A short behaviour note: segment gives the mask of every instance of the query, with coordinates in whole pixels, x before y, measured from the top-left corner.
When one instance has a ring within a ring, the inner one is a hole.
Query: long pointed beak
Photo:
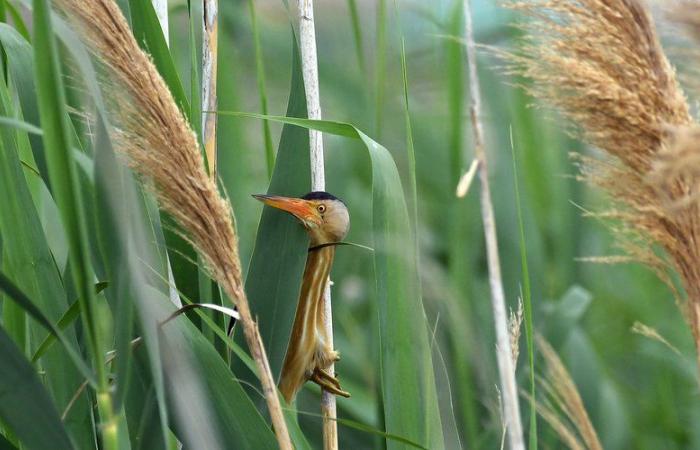
[[[318,215],[314,206],[305,200],[297,198],[278,196],[273,195],[253,194],[253,197],[267,205],[287,212],[293,215],[307,226],[310,224],[318,224]]]

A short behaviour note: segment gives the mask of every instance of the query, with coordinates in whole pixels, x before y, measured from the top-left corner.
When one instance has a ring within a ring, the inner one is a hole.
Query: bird
[[[342,241],[348,233],[350,225],[349,211],[344,202],[333,195],[322,191],[313,191],[299,198],[256,194],[252,196],[267,205],[291,214],[304,226],[310,238],[308,254],[303,276],[301,289],[291,334],[278,386],[286,401],[290,404],[306,381],[314,382],[330,393],[349,398],[350,394],[342,389],[337,378],[328,371],[329,367],[340,359],[339,353],[332,348],[324,319],[324,296],[335,254],[336,244]]]

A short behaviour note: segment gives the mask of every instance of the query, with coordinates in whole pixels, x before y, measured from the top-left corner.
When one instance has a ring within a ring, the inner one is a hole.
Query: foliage
[[[335,367],[351,399],[338,399],[340,448],[498,448],[502,439],[493,330],[476,182],[465,200],[454,197],[457,181],[473,159],[467,120],[461,0],[376,2],[316,2],[321,94],[325,121],[304,121],[303,88],[298,77],[297,52],[285,2],[220,1],[218,151],[219,193],[231,203],[245,288],[276,377],[280,371],[308,245],[302,228],[286,215],[263,209],[249,194],[266,192],[298,196],[308,191],[308,127],[324,131],[328,191],[345,200],[353,223],[347,240],[374,248],[339,247],[332,274],[336,346],[343,358]],[[226,294],[198,299],[197,273],[211,273],[177,237],[182,231],[169,214],[160,215],[150,180],[135,177],[121,153],[114,126],[158,127],[157,121],[130,125],[113,106],[132,99],[119,90],[106,93],[100,89],[113,66],[96,64],[65,17],[52,15],[53,29],[30,27],[48,21],[47,1],[0,0],[3,76],[0,85],[0,327],[0,448],[66,448],[175,449],[180,441],[188,448],[272,448],[276,445],[253,360],[239,330],[229,339],[222,318],[197,308],[164,323],[173,312],[170,267],[183,303],[230,303]],[[519,87],[533,88],[529,80],[503,72],[500,61],[483,51],[479,61],[492,186],[507,299],[513,310],[522,291],[525,295],[528,344],[540,333],[550,344],[543,355],[529,346],[517,361],[518,383],[525,396],[532,395],[536,373],[551,376],[541,387],[557,390],[556,372],[571,375],[565,387],[585,421],[587,438],[594,427],[603,448],[700,448],[700,436],[692,425],[700,418],[694,340],[666,285],[635,265],[600,266],[578,258],[614,253],[615,239],[599,222],[582,218],[581,208],[601,209],[605,198],[574,180],[577,169],[567,156],[568,150],[594,154],[569,136],[563,118],[543,108]],[[187,121],[199,121],[198,98],[201,1],[171,2],[169,49],[148,1],[119,2]],[[523,31],[507,24],[529,20],[485,1],[474,1],[477,42],[515,51]],[[308,382],[294,405],[287,405],[287,423],[296,448],[321,448],[319,389]],[[552,421],[537,421],[537,446],[557,449],[566,443],[548,423],[565,423],[558,405],[546,410]],[[176,165],[158,180],[177,182],[182,173]],[[138,112],[148,104],[141,98],[121,109]],[[673,176],[689,176],[690,159]],[[655,340],[632,332],[643,324]],[[526,396],[521,403],[523,419],[531,413]],[[146,153],[152,141],[134,141]]]

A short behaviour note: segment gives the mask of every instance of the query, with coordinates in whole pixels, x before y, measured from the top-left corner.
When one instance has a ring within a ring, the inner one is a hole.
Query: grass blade
[[[115,420],[103,355],[105,350],[100,333],[97,328],[101,320],[96,307],[91,280],[92,272],[90,265],[84,212],[78,188],[78,181],[72,155],[72,141],[66,111],[65,95],[59,69],[58,55],[50,15],[51,11],[47,0],[33,0],[34,22],[34,66],[41,124],[44,131],[44,141],[48,171],[53,191],[69,241],[71,271],[81,305],[81,309],[88,336],[88,347],[94,359],[94,367],[97,375],[98,391],[98,404],[103,426],[103,444],[107,450],[118,449],[119,422]]]
[[[74,301],[56,323],[56,328],[62,331],[66,329],[70,325],[80,316],[80,306],[78,301]],[[36,349],[31,359],[31,363],[36,363],[52,346],[57,341],[57,334],[49,334]],[[96,285],[96,294],[99,293],[107,287],[109,283],[103,282]]]
[[[253,38],[254,46],[256,69],[256,75],[258,86],[259,98],[261,111],[263,115],[268,115],[268,110],[263,49],[262,48],[255,4],[255,0],[248,0]],[[268,175],[271,178],[275,163],[275,155],[269,125],[267,121],[263,121],[262,126]]]
[[[525,329],[528,358],[530,390],[529,389],[530,411],[529,448],[534,449],[538,449],[537,438],[537,416],[535,390],[534,352],[533,319],[530,279],[528,262],[524,223],[523,219],[517,168],[517,161],[514,147],[511,141],[515,195],[519,232],[519,240],[521,259],[523,290],[523,304]]]
[[[23,131],[2,127],[0,131],[0,190],[5,194],[0,204],[0,235],[13,237],[4,240],[3,245],[4,258],[3,267],[16,283],[35,303],[22,296],[20,300],[10,295],[26,313],[38,320],[28,324],[28,337],[30,342],[39,343],[46,335],[46,326],[50,331],[53,322],[57,320],[68,305],[62,281],[43,229],[18,157],[23,144],[28,145]],[[74,349],[79,347],[73,330],[68,330],[63,338],[64,348],[49,352],[42,361],[43,368],[51,375],[45,379],[60,408],[69,401],[82,375],[94,381],[94,376]],[[84,419],[91,414],[86,399],[82,398],[76,405],[75,414],[68,418],[67,425],[76,443],[86,445],[95,440],[92,428]],[[3,83],[0,87],[0,115],[14,116],[13,107],[10,102],[10,94]],[[18,73],[23,77],[32,79],[32,73]],[[0,36],[5,34],[0,26]]]
[[[49,395],[39,379],[34,369],[15,345],[2,327],[0,327],[0,352],[3,356],[0,360],[0,394],[4,400],[0,404],[0,416],[4,424],[8,426],[27,450],[44,450],[49,448],[57,450],[73,450],[74,448],[62,423],[58,413]]]

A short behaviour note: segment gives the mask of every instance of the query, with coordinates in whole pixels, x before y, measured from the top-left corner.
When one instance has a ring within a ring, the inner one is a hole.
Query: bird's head
[[[307,194],[300,198],[295,198],[270,195],[253,195],[253,197],[270,206],[287,212],[296,217],[306,229],[310,236],[312,245],[316,245],[333,242],[339,242],[347,235],[350,224],[348,209],[342,201],[329,193],[316,191]]]

